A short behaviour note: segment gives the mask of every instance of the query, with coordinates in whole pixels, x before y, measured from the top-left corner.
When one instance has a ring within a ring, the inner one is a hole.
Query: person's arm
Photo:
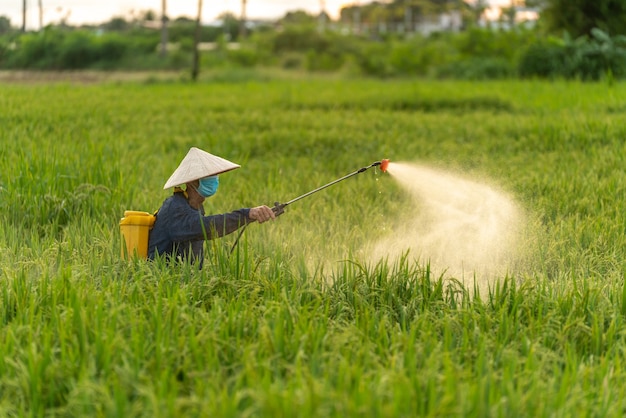
[[[252,208],[245,208],[225,214],[218,215],[204,216],[203,220],[207,234],[208,239],[211,239],[229,234],[250,222],[256,221],[262,223],[275,218],[275,213],[267,206],[263,205]],[[209,230],[213,232],[210,235]]]
[[[201,218],[204,225],[204,230],[202,233],[201,238],[212,239],[227,235],[235,231],[250,222],[249,214],[251,209],[243,208],[235,211],[223,214],[204,216]]]
[[[178,213],[170,226],[170,235],[173,241],[177,242],[194,240],[209,239],[214,239],[231,233],[249,222],[248,217],[250,210],[246,208],[227,213],[207,216],[203,216],[196,210],[189,208]]]

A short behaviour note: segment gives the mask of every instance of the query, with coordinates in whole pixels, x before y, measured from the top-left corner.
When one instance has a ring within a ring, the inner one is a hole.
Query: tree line
[[[366,3],[344,7],[335,22],[324,13],[314,15],[301,11],[291,12],[274,22],[252,22],[245,19],[245,1],[240,18],[229,12],[220,16],[220,25],[200,26],[202,1],[198,1],[198,17],[168,19],[166,12],[166,0],[162,0],[161,14],[148,10],[129,18],[115,17],[99,25],[72,27],[65,20],[30,33],[13,26],[7,17],[0,15],[0,68],[11,69],[177,69],[192,68],[192,76],[197,77],[201,62],[203,68],[222,68],[279,67],[283,69],[327,72],[341,71],[379,77],[413,76],[467,78],[471,79],[523,77],[576,78],[591,80],[626,77],[626,3],[622,0],[538,0],[515,3],[510,12],[525,6],[539,10],[539,20],[531,27],[517,24],[506,9],[502,19],[509,19],[507,29],[477,25],[487,3],[483,0],[468,2],[457,0],[400,0]],[[395,23],[406,28],[427,16],[453,12],[461,16],[461,24],[456,31],[441,29],[426,34],[380,30]],[[354,30],[357,23],[374,30]],[[201,52],[199,45],[207,47]],[[376,27],[375,22],[385,22]]]

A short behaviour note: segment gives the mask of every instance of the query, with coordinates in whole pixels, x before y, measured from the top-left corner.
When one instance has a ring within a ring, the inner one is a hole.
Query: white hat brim
[[[204,151],[193,146],[164,185],[164,189],[181,185],[199,179],[210,176],[216,175],[239,168],[239,165],[227,160]]]

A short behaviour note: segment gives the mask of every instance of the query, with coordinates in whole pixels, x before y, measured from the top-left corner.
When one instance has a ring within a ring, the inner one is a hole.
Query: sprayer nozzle
[[[388,160],[390,159],[383,159],[380,164],[380,168],[383,173],[386,172],[390,161]]]

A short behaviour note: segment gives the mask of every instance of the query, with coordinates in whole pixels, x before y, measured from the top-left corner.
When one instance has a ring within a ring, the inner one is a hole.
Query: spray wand
[[[275,202],[275,204],[272,209],[277,216],[284,213],[284,208],[289,205],[295,202],[311,195],[348,178],[361,173],[367,170],[372,167],[380,166],[381,172],[386,172],[389,162],[388,158],[383,160],[375,162],[368,166],[363,167],[356,171],[331,182],[315,189],[284,203]]]
[[[284,203],[275,202],[274,207],[271,208],[277,217],[284,213],[284,208],[289,205],[295,202],[311,195],[335,184],[353,176],[364,172],[370,168],[378,166],[383,173],[386,172],[389,164],[389,159],[383,159],[383,160],[374,162],[368,166],[363,167],[358,170],[351,173],[315,189],[295,198]],[[231,249],[231,254],[238,243],[240,238],[245,230],[247,223],[241,230]]]

